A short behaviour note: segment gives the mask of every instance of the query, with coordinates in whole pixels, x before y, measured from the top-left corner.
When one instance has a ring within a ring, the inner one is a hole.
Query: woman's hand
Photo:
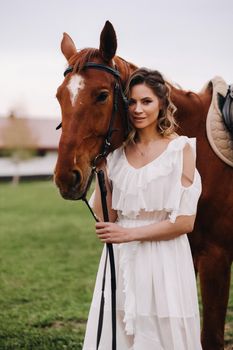
[[[107,222],[97,222],[95,226],[96,226],[96,233],[99,239],[104,243],[123,243],[128,242],[130,241],[128,232],[127,228],[122,227],[115,223]]]

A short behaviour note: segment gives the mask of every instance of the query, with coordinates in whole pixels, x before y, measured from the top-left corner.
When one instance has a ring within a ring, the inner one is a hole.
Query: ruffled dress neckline
[[[192,203],[194,212],[195,210],[196,196],[201,188],[200,177],[195,169],[194,183],[188,187],[182,186],[181,180],[183,165],[183,149],[188,142],[193,150],[196,157],[196,139],[185,136],[178,136],[170,141],[164,151],[157,157],[143,166],[138,168],[133,167],[128,161],[122,145],[107,157],[107,168],[108,176],[113,185],[112,196],[112,208],[118,211],[118,216],[130,219],[141,219],[141,215],[145,212],[166,211],[169,215],[170,221],[174,223],[179,212],[180,205],[182,201],[182,197],[186,194],[189,198],[190,206],[185,202],[185,206],[189,208]]]
[[[165,156],[168,151],[169,151],[170,145],[172,142],[179,138],[180,137],[177,137],[173,139],[167,144],[167,146],[164,151],[162,151],[160,155],[153,159],[149,162],[142,166],[137,168],[132,165],[129,161],[127,157],[125,152],[125,148],[123,146],[122,150],[123,156],[125,161],[127,165],[136,171],[139,171],[156,162],[157,161],[158,161],[164,156]]]

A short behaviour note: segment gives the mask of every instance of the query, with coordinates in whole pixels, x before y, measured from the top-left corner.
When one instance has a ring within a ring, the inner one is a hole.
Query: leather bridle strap
[[[101,156],[102,158],[106,157],[109,152],[111,145],[111,140],[113,132],[117,130],[113,128],[116,114],[118,110],[118,100],[119,94],[121,95],[125,109],[126,111],[128,107],[128,101],[123,91],[122,86],[120,79],[120,73],[118,70],[102,64],[100,64],[93,62],[88,62],[84,65],[83,69],[90,68],[104,71],[114,76],[116,80],[114,87],[113,98],[113,106],[112,113],[107,132],[105,138],[102,151],[100,155],[98,155],[98,160]],[[128,123],[128,119],[125,112],[124,112],[125,116],[125,123],[126,125],[125,132],[128,133],[129,126]]]
[[[111,243],[107,243],[107,252],[109,256],[110,263],[111,281],[111,298],[112,320],[112,350],[116,350],[116,284],[115,263],[114,256],[113,247]],[[107,222],[109,221],[109,218],[106,198],[107,194],[107,190],[105,184],[104,172],[101,170],[97,172],[97,176],[99,184],[101,195],[102,208],[103,212],[104,221]],[[104,304],[105,300],[104,299],[105,281],[107,261],[107,254],[106,256],[102,284],[102,288],[99,318],[98,324],[97,335],[97,348],[98,350],[101,337],[102,331],[104,311]]]
[[[84,68],[92,68],[101,70],[107,72],[111,74],[117,78],[120,78],[120,72],[118,70],[105,65],[96,63],[94,62],[87,62],[84,66]]]
[[[103,324],[104,315],[105,295],[104,296],[105,289],[106,273],[108,257],[109,256],[110,263],[111,281],[111,298],[112,320],[112,350],[116,350],[116,280],[115,267],[114,254],[112,244],[108,243],[106,245],[106,253],[103,271],[102,283],[101,292],[100,306],[98,324],[97,330],[96,349],[98,350],[101,338]],[[109,219],[106,199],[107,193],[105,182],[104,173],[102,170],[96,172],[101,194],[101,200],[103,213],[104,221],[109,221]],[[100,222],[88,202],[85,195],[82,199],[86,204],[90,211],[96,222]]]
[[[123,93],[120,81],[120,75],[119,71],[107,66],[99,64],[92,62],[90,62],[85,64],[83,68],[90,68],[102,70],[111,74],[115,77],[116,81],[114,86],[113,101],[112,113],[107,133],[104,142],[102,151],[94,160],[92,166],[92,170],[91,177],[93,176],[94,172],[96,172],[99,184],[100,189],[102,206],[104,221],[108,223],[109,219],[106,197],[107,193],[105,182],[104,173],[102,170],[96,171],[97,163],[98,165],[99,160],[105,158],[109,152],[111,145],[111,138],[114,131],[113,126],[115,119],[116,114],[118,110],[118,102],[119,92],[120,92],[124,102],[126,105],[126,99]],[[110,261],[111,283],[111,299],[112,321],[112,350],[116,350],[116,281],[115,264],[113,247],[111,243],[106,243],[106,255],[103,274],[101,294],[100,307],[98,325],[97,332],[96,349],[98,350],[101,338],[102,330],[103,326],[104,310],[105,298],[104,294],[105,290],[106,272],[108,256]],[[86,198],[86,192],[81,199],[87,204],[87,205],[96,221],[98,220],[88,202]],[[65,75],[73,71],[73,67],[68,67],[64,74]]]
[[[129,129],[129,124],[126,111],[127,111],[128,107],[128,101],[123,91],[121,82],[120,77],[120,73],[117,69],[110,67],[106,65],[93,62],[86,62],[82,68],[83,69],[90,68],[104,71],[114,76],[116,80],[116,82],[114,86],[114,94],[113,98],[114,98],[112,114],[109,125],[108,130],[106,134],[103,146],[103,149],[101,153],[101,156],[104,157],[108,154],[111,144],[110,142],[113,132],[117,130],[112,128],[115,120],[115,116],[118,110],[118,104],[117,106],[119,94],[121,96],[125,110],[124,117],[126,118],[124,119],[125,129],[124,127],[125,136],[128,135]],[[64,77],[65,76],[69,73],[73,72],[74,68],[74,66],[68,66],[64,73]],[[61,122],[56,129],[58,129],[62,126]],[[100,158],[100,154],[99,156],[98,154],[98,158]]]
[[[108,211],[106,198],[107,194],[105,183],[104,174],[102,170],[97,171],[96,168],[100,159],[106,158],[111,148],[111,141],[112,135],[115,130],[113,127],[118,109],[118,102],[119,94],[121,97],[126,111],[128,109],[128,102],[126,96],[124,95],[120,78],[120,73],[117,69],[101,64],[93,62],[88,62],[80,69],[97,69],[109,73],[114,76],[115,80],[113,96],[113,102],[112,113],[101,153],[96,156],[92,165],[91,179],[95,172],[96,172],[99,184],[101,194],[101,198],[104,221],[109,221]],[[96,349],[98,350],[102,332],[104,313],[104,309],[105,297],[104,297],[106,273],[107,261],[108,255],[110,260],[111,282],[111,298],[112,320],[112,350],[116,350],[116,282],[115,265],[113,247],[111,243],[106,243],[107,247],[103,275],[99,317],[97,333]],[[98,221],[86,198],[86,190],[82,198],[82,199],[87,205],[96,221]],[[129,130],[128,118],[125,111],[124,115],[125,117],[125,133],[127,134]],[[64,73],[64,77],[69,73],[73,72],[75,66],[69,66]],[[57,127],[60,128],[61,124]]]
[[[88,68],[92,68],[102,70],[106,72],[108,72],[118,78],[120,78],[120,72],[117,70],[108,66],[101,64],[100,64],[93,62],[88,62],[84,64],[83,69]],[[67,74],[72,72],[74,68],[74,66],[70,65],[72,66],[68,66],[64,73],[64,76],[68,75]]]
[[[106,273],[108,257],[109,256],[110,263],[111,283],[111,299],[112,321],[112,350],[116,350],[116,284],[115,263],[114,256],[113,247],[111,243],[106,243],[106,253],[104,265],[102,283],[101,294],[99,315],[97,331],[96,349],[98,350],[101,338],[103,324],[104,315],[105,295],[104,296],[105,289]],[[109,219],[106,199],[107,193],[105,182],[104,172],[102,170],[96,171],[94,168],[93,173],[96,172],[100,190],[101,196],[101,200],[103,213],[104,221],[109,221]],[[96,222],[99,221],[94,212],[89,204],[85,194],[81,199],[85,202],[89,209]]]

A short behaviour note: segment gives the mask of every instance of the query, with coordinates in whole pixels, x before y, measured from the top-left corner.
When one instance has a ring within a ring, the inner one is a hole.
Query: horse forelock
[[[100,53],[99,49],[93,48],[84,48],[76,53],[76,54],[72,56],[68,64],[74,66],[74,70],[77,72],[79,72],[84,68],[85,64],[94,60],[95,59],[103,60]]]

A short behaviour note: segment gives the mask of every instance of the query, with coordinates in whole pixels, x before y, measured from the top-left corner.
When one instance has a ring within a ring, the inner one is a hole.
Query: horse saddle
[[[218,94],[218,104],[220,109],[222,113],[223,119],[226,126],[226,127],[231,134],[232,136],[233,134],[233,84],[229,86],[226,97],[225,98],[220,94]]]
[[[206,123],[207,138],[213,150],[219,158],[227,164],[233,167],[233,85],[229,86],[226,83],[222,78],[217,76],[212,79],[207,85],[212,85],[212,90],[213,90],[211,103],[209,109],[207,116]]]

